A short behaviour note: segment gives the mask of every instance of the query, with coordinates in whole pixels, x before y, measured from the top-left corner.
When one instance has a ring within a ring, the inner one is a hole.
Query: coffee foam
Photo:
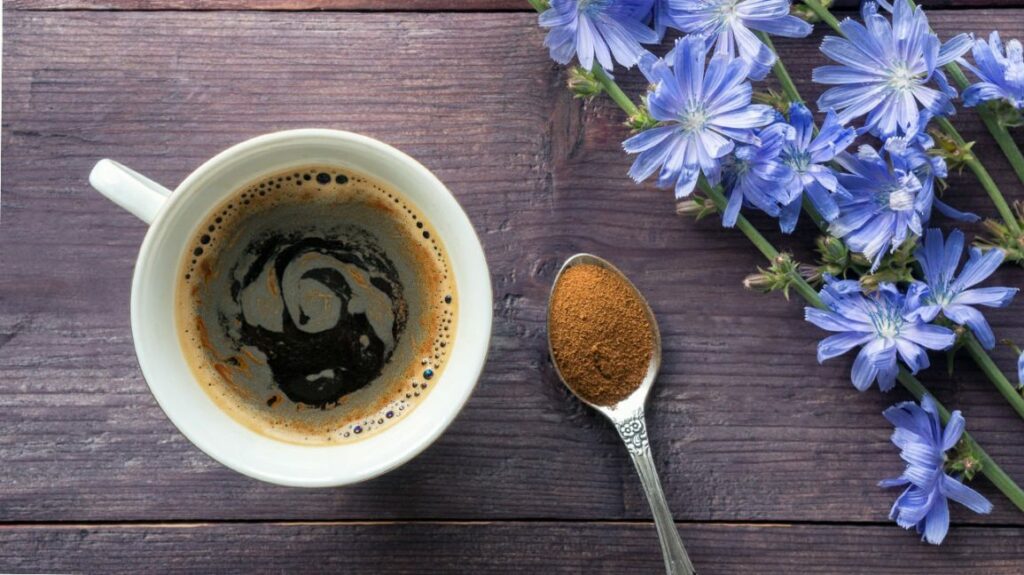
[[[303,444],[336,444],[361,439],[393,424],[423,400],[447,361],[454,332],[457,294],[444,247],[433,227],[408,200],[384,184],[352,171],[311,165],[266,177],[240,189],[210,214],[198,229],[183,263],[176,294],[176,317],[185,355],[194,374],[215,403],[241,423],[272,438]]]

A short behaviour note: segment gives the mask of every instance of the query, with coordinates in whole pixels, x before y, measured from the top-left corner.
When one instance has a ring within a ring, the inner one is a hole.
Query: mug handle
[[[152,223],[163,205],[171,194],[170,190],[117,162],[109,159],[103,159],[96,164],[89,175],[89,182],[95,189],[112,201],[148,224]]]

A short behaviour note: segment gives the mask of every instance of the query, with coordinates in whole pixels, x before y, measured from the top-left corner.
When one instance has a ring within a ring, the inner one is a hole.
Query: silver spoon
[[[615,405],[605,406],[591,403],[584,399],[567,383],[560,370],[551,348],[550,329],[550,304],[548,308],[548,338],[549,352],[560,379],[579,399],[605,416],[613,423],[626,446],[640,477],[642,485],[651,507],[663,554],[667,573],[674,575],[697,575],[681,541],[661,486],[655,466],[647,435],[644,411],[646,400],[660,366],[661,356],[661,340],[656,320],[646,300],[624,274],[607,261],[591,254],[581,253],[571,257],[563,264],[554,281],[549,300],[565,271],[576,265],[591,264],[608,270],[622,278],[635,293],[642,304],[650,324],[654,342],[654,348],[648,370],[642,383],[632,394]]]

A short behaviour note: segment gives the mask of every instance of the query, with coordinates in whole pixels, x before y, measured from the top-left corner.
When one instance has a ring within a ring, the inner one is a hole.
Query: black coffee
[[[239,421],[269,436],[295,442],[320,444],[359,439],[396,421],[420,401],[444,366],[454,331],[455,293],[444,248],[429,222],[400,193],[364,176],[335,168],[313,166],[265,177],[235,193],[202,223],[183,265],[177,299],[178,321],[188,362],[213,399]]]

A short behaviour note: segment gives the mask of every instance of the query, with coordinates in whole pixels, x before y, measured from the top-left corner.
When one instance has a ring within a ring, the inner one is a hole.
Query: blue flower
[[[878,12],[875,2],[865,2],[862,7],[863,25],[850,19],[844,20],[840,25],[844,38],[829,36],[822,42],[821,51],[840,64],[820,67],[813,71],[812,79],[820,83],[837,85],[823,92],[818,101],[819,109],[836,109],[842,124],[867,114],[865,130],[883,138],[912,131],[916,127],[919,117],[919,105],[933,115],[949,115],[955,112],[950,101],[956,94],[939,68],[953,61],[970,48],[971,38],[964,33],[943,44],[930,29],[927,18],[921,8],[912,8],[907,0],[896,0],[893,8],[892,24]],[[937,89],[926,85],[934,78]]]
[[[777,122],[757,132],[760,143],[740,146],[724,161],[722,170],[724,187],[728,195],[728,203],[723,215],[723,226],[734,227],[743,203],[751,204],[773,217],[779,217],[781,205],[792,203],[799,196],[800,190],[798,181],[793,170],[782,162],[780,155],[793,127],[783,122]]]
[[[552,59],[561,64],[568,64],[575,55],[584,69],[591,70],[596,59],[605,70],[612,71],[613,59],[626,68],[633,66],[644,51],[640,44],[658,42],[658,35],[641,22],[650,12],[651,0],[551,0],[551,7],[539,16],[540,26],[550,29],[545,40]]]
[[[955,341],[955,334],[947,328],[929,323],[935,316],[935,310],[920,309],[921,285],[912,286],[904,296],[892,283],[880,283],[877,290],[868,294],[862,293],[859,282],[852,280],[838,280],[828,277],[820,295],[828,310],[809,307],[805,309],[805,319],[823,329],[837,333],[819,342],[817,356],[819,362],[841,355],[858,346],[862,346],[854,362],[851,374],[852,383],[859,391],[865,391],[876,379],[882,392],[893,388],[898,370],[897,354],[913,373],[930,365],[926,349],[939,350],[949,348]]]
[[[839,215],[839,209],[832,194],[845,194],[833,171],[827,164],[852,144],[856,136],[855,130],[841,126],[834,111],[829,111],[818,134],[814,136],[814,124],[811,112],[802,103],[792,103],[789,112],[789,124],[793,127],[782,149],[781,161],[793,170],[794,183],[798,190],[792,202],[782,207],[780,222],[782,230],[788,233],[794,229],[800,213],[802,193],[806,193],[813,206],[826,221],[831,222]]]
[[[981,81],[966,88],[963,94],[964,105],[971,108],[983,102],[994,100],[1003,100],[1019,110],[1024,110],[1024,51],[1020,42],[1015,39],[1008,41],[1005,51],[998,32],[992,31],[988,43],[980,39],[974,41],[972,53],[976,65],[969,63],[962,58],[958,61],[973,72]]]
[[[663,39],[668,28],[679,28],[672,18],[672,12],[679,9],[673,7],[682,0],[654,0],[652,8],[650,21],[653,28],[656,31],[659,42]]]
[[[856,155],[845,153],[838,155],[836,161],[850,173],[837,173],[837,179],[848,194],[835,196],[840,212],[838,217],[830,224],[829,231],[832,235],[842,238],[850,248],[863,254],[873,262],[872,270],[877,268],[887,247],[895,251],[911,234],[920,235],[930,215],[933,197],[901,155],[886,153],[886,157],[866,145],[861,147]]]
[[[923,243],[914,253],[923,271],[927,286],[922,296],[925,306],[934,306],[952,321],[960,325],[967,325],[986,349],[992,349],[996,343],[991,327],[980,312],[971,305],[978,305],[998,308],[1007,306],[1017,292],[1017,288],[993,287],[970,289],[991,275],[1003,261],[1004,253],[996,248],[983,253],[976,248],[971,248],[969,258],[958,277],[954,277],[962,255],[964,246],[964,234],[958,230],[953,230],[949,235],[948,240],[944,240],[941,230],[933,228],[927,231]]]
[[[936,178],[945,178],[947,174],[947,164],[941,156],[930,154],[929,150],[935,147],[934,140],[927,133],[926,128],[931,119],[931,115],[925,112],[921,114],[916,130],[904,136],[890,138],[885,141],[884,148],[889,154],[896,166],[916,175],[922,186],[921,197],[922,212],[925,216],[925,222],[929,219],[932,206],[945,216],[958,221],[974,222],[980,219],[976,214],[957,210],[940,200],[935,193]]]
[[[701,172],[714,184],[720,179],[720,159],[734,150],[735,142],[758,143],[753,129],[772,123],[775,114],[768,105],[751,104],[752,88],[746,77],[747,66],[743,61],[719,54],[713,56],[705,67],[706,48],[701,37],[689,36],[677,42],[671,69],[667,61],[645,56],[640,63],[641,69],[654,86],[645,98],[652,117],[663,125],[641,132],[622,143],[626,152],[638,155],[628,174],[637,182],[643,181],[660,169],[658,184],[663,187],[674,185],[677,199],[692,193]]]
[[[940,420],[937,406],[931,396],[926,395],[919,406],[913,402],[902,402],[887,409],[882,413],[896,428],[890,440],[901,450],[901,458],[908,464],[900,477],[883,480],[879,485],[886,488],[907,486],[892,507],[889,517],[906,530],[914,526],[923,540],[936,545],[941,543],[948,531],[949,523],[948,498],[957,501],[977,513],[988,514],[992,509],[992,504],[984,497],[944,471],[945,452],[953,448],[964,432],[965,422],[959,411],[953,411],[944,430]]]
[[[776,60],[774,52],[751,31],[756,30],[775,35],[797,38],[805,37],[813,30],[810,24],[790,14],[790,0],[677,0],[669,3],[669,15],[675,26],[687,33],[705,37],[710,45],[715,44],[715,53],[736,56],[747,62],[750,67],[748,72],[750,79],[762,80]]]
[[[1018,377],[1020,386],[1024,387],[1024,351],[1022,351],[1018,360]]]

